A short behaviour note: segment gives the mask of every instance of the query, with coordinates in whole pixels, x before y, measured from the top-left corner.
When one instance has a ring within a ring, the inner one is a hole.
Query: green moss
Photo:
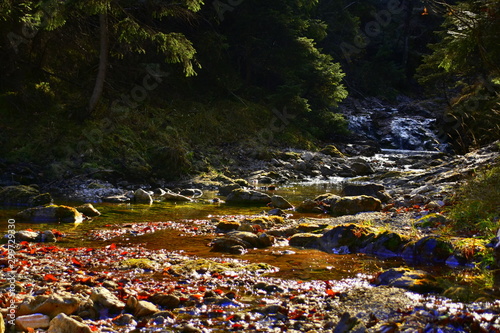
[[[500,180],[500,164],[478,173],[459,189],[455,197],[456,202],[448,211],[449,216],[452,221],[451,226],[452,230],[458,235],[462,235],[466,236],[475,235],[481,236],[485,238],[492,238],[497,230],[500,217]]]
[[[152,270],[157,266],[158,266],[158,263],[152,260],[145,258],[136,258],[138,259],[131,258],[133,259],[129,259],[123,260],[118,263],[118,267],[122,269],[132,269],[136,268]]]

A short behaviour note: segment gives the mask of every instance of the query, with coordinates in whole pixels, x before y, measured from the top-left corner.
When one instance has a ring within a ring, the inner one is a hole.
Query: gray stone
[[[93,289],[90,298],[96,305],[109,310],[112,313],[121,311],[125,307],[125,303],[121,301],[113,294],[107,289],[103,287],[97,287]]]
[[[49,327],[50,323],[50,317],[43,314],[38,313],[34,314],[19,316],[15,319],[16,329],[23,331],[28,331],[29,328],[34,329],[40,328],[44,329]]]
[[[281,196],[277,195],[273,195],[271,198],[271,202],[273,206],[274,207],[282,209],[290,209],[294,208],[293,205]]]
[[[271,197],[268,195],[259,191],[243,189],[235,189],[227,196],[226,201],[227,204],[240,204],[259,205],[263,205],[267,204],[271,202]]]
[[[296,247],[313,248],[317,248],[318,246],[318,239],[322,236],[321,234],[303,233],[299,233],[292,236],[289,241],[289,245],[292,246]]]
[[[77,210],[83,214],[88,217],[93,217],[100,216],[101,214],[91,203],[87,203],[76,207]]]
[[[153,203],[153,199],[151,195],[149,193],[142,189],[137,189],[134,193],[134,199],[136,203],[149,204],[149,205]]]

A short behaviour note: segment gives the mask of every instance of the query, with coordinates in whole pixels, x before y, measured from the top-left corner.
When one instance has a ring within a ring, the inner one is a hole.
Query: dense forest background
[[[361,99],[372,96],[392,104],[400,94],[415,99],[434,99],[442,105],[440,124],[459,153],[499,138],[500,112],[498,91],[500,86],[500,1],[322,0],[185,0],[175,1],[147,0],[57,0],[33,1],[5,0],[0,6],[0,168],[15,163],[36,163],[47,179],[102,169],[112,169],[127,177],[141,179],[156,177],[174,179],[186,173],[207,171],[226,162],[217,159],[220,149],[238,143],[254,149],[257,154],[273,146],[291,146],[314,149],[348,133],[345,119],[338,113],[338,105],[348,97]]]

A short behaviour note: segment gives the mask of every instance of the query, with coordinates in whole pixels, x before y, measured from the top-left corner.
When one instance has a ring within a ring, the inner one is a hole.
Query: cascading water
[[[444,151],[448,145],[439,139],[436,124],[436,119],[426,114],[408,114],[408,112],[401,112],[398,108],[378,107],[369,108],[363,107],[354,111],[350,110],[346,113],[346,117],[349,121],[349,130],[356,134],[378,142],[382,148],[388,149],[422,151]]]

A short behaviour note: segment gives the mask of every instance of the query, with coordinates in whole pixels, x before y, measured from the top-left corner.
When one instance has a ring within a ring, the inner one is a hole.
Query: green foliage
[[[443,126],[456,144],[457,150],[466,152],[469,147],[482,145],[498,139],[498,133],[500,129],[499,88],[498,79],[500,75],[498,64],[500,57],[500,47],[498,40],[500,29],[500,21],[497,16],[500,11],[500,3],[496,1],[469,1],[459,1],[456,5],[447,5],[446,10],[446,18],[439,33],[440,41],[430,46],[433,52],[423,58],[424,62],[418,69],[419,82],[428,87],[430,91],[442,93],[448,100],[450,107],[445,117]]]
[[[457,193],[457,201],[449,210],[449,216],[453,221],[451,226],[453,231],[459,234],[468,235],[475,235],[490,239],[495,234],[500,216],[500,207],[498,204],[500,201],[500,166],[498,165],[480,172],[472,179],[467,182]]]

